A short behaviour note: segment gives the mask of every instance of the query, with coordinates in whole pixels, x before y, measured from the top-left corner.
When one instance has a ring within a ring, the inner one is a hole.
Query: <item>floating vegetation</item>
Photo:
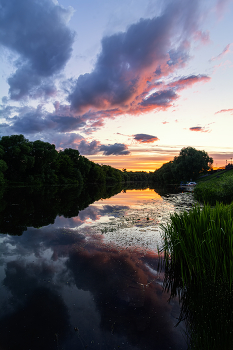
[[[97,221],[93,221],[90,223],[86,221],[79,227],[78,231],[82,233],[87,234],[94,237],[98,234],[102,236],[100,241],[109,244],[113,243],[120,248],[139,248],[148,249],[156,251],[158,246],[161,247],[163,242],[161,236],[161,229],[160,225],[169,221],[170,215],[176,211],[179,212],[190,209],[194,204],[193,194],[187,193],[177,193],[156,198],[151,198],[144,200],[140,200],[136,197],[133,205],[121,206],[116,205],[112,206],[108,204],[108,200],[99,202],[98,206],[95,202],[93,206],[94,212],[102,214]],[[88,208],[91,209],[92,205]]]

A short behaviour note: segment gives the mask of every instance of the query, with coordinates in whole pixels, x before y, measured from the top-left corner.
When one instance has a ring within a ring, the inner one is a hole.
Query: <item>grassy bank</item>
[[[217,172],[213,174],[203,178],[198,181],[198,185],[195,187],[194,192],[195,199],[204,203],[210,203],[211,205],[215,205],[217,201],[224,203],[229,203],[233,201],[233,170],[229,170],[227,171]]]
[[[189,213],[185,212],[181,214],[172,214],[170,223],[163,227],[163,232],[164,244],[163,251],[164,255],[163,260],[165,264],[165,280],[164,285],[166,290],[170,291],[172,297],[178,294],[181,296],[182,304],[181,319],[185,319],[190,337],[190,349],[206,349],[230,349],[233,341],[233,241],[233,204],[227,205],[217,203],[214,208],[209,205],[205,205],[202,209],[198,207],[193,208]]]

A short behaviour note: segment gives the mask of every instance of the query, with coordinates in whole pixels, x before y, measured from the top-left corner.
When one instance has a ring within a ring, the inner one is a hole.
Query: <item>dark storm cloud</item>
[[[171,73],[176,69],[182,67],[187,61],[189,57],[189,53],[190,41],[194,36],[198,28],[199,18],[198,1],[192,2],[181,0],[169,4],[163,15],[150,19],[142,19],[137,23],[130,26],[126,31],[106,37],[102,40],[102,49],[99,55],[94,69],[91,73],[80,75],[76,82],[76,85],[73,91],[69,96],[69,100],[73,109],[82,113],[92,108],[103,109],[108,109],[114,106],[119,106],[124,110],[136,107],[131,103],[137,104],[141,102],[143,94],[150,89],[150,83],[157,83],[153,80],[166,76]]]
[[[100,151],[103,151],[103,154],[108,156],[109,155],[126,155],[130,154],[130,151],[129,151],[127,146],[124,144],[118,143],[116,143],[112,145],[103,145],[100,147]]]
[[[159,140],[159,138],[155,136],[146,134],[134,134],[136,135],[132,135],[134,136],[134,140],[135,140],[141,143],[151,143]]]
[[[66,23],[72,12],[71,8],[65,9],[58,5],[55,5],[52,0],[42,0],[38,1],[34,0],[10,0],[0,0],[0,43],[19,55],[19,57],[16,63],[17,70],[8,80],[10,87],[9,93],[12,98],[17,100],[28,95],[32,88],[42,85],[41,89],[46,88],[46,84],[43,79],[50,77],[62,69],[71,55],[74,35],[66,25]]]

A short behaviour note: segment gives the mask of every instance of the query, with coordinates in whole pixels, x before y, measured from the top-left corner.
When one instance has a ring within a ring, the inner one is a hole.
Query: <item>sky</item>
[[[232,32],[233,0],[97,0],[0,0],[0,136],[22,134],[30,141],[40,140],[54,144],[57,150],[68,148],[78,149],[80,154],[97,163],[134,171],[153,171],[179,154],[181,148],[190,146],[207,152],[214,160],[213,167],[220,167],[232,162],[233,154],[232,132],[233,128],[233,37]]]

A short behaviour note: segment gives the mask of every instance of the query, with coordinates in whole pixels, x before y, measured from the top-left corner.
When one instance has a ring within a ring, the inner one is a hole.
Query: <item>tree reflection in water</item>
[[[82,210],[95,201],[104,198],[108,198],[121,191],[121,185],[120,184],[111,187],[99,186],[91,186],[87,189],[81,187],[69,186],[25,187],[23,188],[7,188],[2,194],[0,202],[0,223],[1,233],[7,233],[17,235],[21,235],[29,227],[34,227],[38,228],[46,225],[53,224],[57,215],[61,216],[62,215],[67,218],[78,216],[80,210]]]
[[[96,204],[88,207],[91,202],[114,195],[120,191],[120,187],[90,189],[81,191],[77,188],[45,187],[33,191],[29,188],[21,190],[8,190],[1,201],[0,226],[0,254],[1,258],[0,275],[0,349],[22,350],[29,349],[61,349],[68,350],[87,349],[162,350],[171,348],[175,350],[186,350],[187,346],[182,333],[183,325],[175,328],[180,309],[177,300],[167,303],[168,295],[162,290],[163,274],[157,274],[158,257],[155,251],[128,246],[118,246],[112,241],[104,241],[104,236],[95,231],[97,226],[92,226],[92,235],[80,227],[92,220],[97,222],[104,215],[118,220],[120,215],[124,218],[133,202],[132,195],[129,203],[123,200],[121,205],[116,201],[101,201],[101,207]],[[166,200],[157,200],[158,195],[153,190],[148,198],[148,191],[144,193],[142,207],[158,208],[161,213],[161,205],[166,206]],[[137,231],[140,236],[145,237],[145,230],[138,226]],[[143,211],[142,213],[146,225],[150,225]],[[123,232],[114,231],[114,235],[125,234]],[[157,225],[155,220],[150,223]],[[155,236],[155,230],[150,234]],[[156,201],[148,199],[154,197]],[[128,230],[134,229],[130,226]]]

